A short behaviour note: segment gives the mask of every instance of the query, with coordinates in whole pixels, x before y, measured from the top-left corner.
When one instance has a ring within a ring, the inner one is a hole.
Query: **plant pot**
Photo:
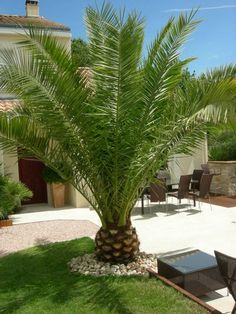
[[[59,208],[64,206],[65,204],[65,185],[61,183],[52,183],[51,186],[51,191],[52,201],[54,208]]]
[[[3,219],[5,220],[0,220],[0,228],[3,227],[13,226],[12,225],[12,220],[10,219]]]

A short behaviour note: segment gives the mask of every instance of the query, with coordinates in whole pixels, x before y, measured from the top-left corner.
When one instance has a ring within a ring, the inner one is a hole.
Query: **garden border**
[[[215,314],[223,314],[220,311],[209,305],[200,299],[189,292],[180,287],[172,282],[166,278],[160,275],[156,272],[150,269],[148,269],[150,279],[152,277],[154,277],[160,280],[165,284],[173,288],[184,295],[184,296],[188,298],[194,302],[198,304],[204,308],[210,313]]]

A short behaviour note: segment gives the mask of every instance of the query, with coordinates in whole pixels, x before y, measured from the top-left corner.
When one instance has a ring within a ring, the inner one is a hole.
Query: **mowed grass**
[[[110,313],[131,314],[163,314],[172,313],[170,314],[206,313],[206,311],[171,288],[167,287],[155,279],[151,279],[140,277],[120,278],[109,276],[100,277],[84,276],[70,273],[67,264],[72,258],[85,253],[93,252],[94,248],[94,242],[89,238],[82,238],[82,239],[36,247],[0,258],[0,313],[5,313],[46,314],[50,313],[61,314],[106,314]]]

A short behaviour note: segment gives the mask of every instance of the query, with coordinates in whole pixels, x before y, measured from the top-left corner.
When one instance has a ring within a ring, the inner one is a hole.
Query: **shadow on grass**
[[[0,294],[0,313],[15,313],[16,310],[22,310],[26,307],[31,306],[36,310],[36,306],[45,302],[54,307],[65,304],[71,301],[79,308],[85,306],[87,309],[86,313],[97,313],[96,309],[100,309],[115,313],[132,314],[126,307],[123,300],[124,295],[124,291],[119,288],[119,283],[124,279],[120,278],[103,277],[81,276],[70,273],[67,263],[74,257],[86,253],[92,253],[94,249],[94,242],[89,238],[82,239],[40,246],[9,255],[0,259],[0,273],[1,277],[0,284],[0,289],[3,293]]]
[[[126,306],[123,300],[125,294],[119,288],[114,285],[114,281],[118,282],[124,281],[125,286],[125,281],[121,278],[113,278],[105,276],[103,277],[95,278],[91,276],[80,276],[80,282],[79,286],[73,285],[68,292],[65,294],[64,290],[58,291],[58,293],[53,297],[53,301],[58,304],[61,303],[66,303],[71,296],[76,294],[76,296],[80,295],[83,296],[84,304],[89,304],[89,308],[87,311],[89,314],[93,309],[97,314],[96,308],[99,314],[99,309],[107,309],[107,312],[117,313],[124,314],[133,314]]]

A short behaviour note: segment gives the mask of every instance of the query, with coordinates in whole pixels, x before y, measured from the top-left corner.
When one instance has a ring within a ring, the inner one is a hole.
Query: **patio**
[[[133,218],[133,223],[136,227],[141,241],[141,249],[150,252],[157,252],[159,256],[175,254],[194,249],[198,249],[208,253],[214,256],[214,250],[222,251],[231,256],[236,256],[236,247],[232,245],[232,241],[235,237],[236,221],[236,206],[232,207],[233,198],[229,208],[220,206],[212,205],[212,211],[208,203],[201,203],[201,211],[198,207],[194,208],[189,206],[188,200],[184,200],[181,205],[176,205],[170,204],[167,212],[164,205],[151,204],[150,209],[146,207],[146,212],[145,216],[139,216],[139,206],[136,213]],[[232,297],[227,295],[226,289],[222,289],[211,293],[201,298],[206,302],[224,313],[230,313],[234,303]],[[226,206],[229,206],[228,198],[218,197],[212,199],[213,203],[226,201]]]
[[[212,205],[212,211],[208,203],[201,203],[201,209],[190,206],[188,200],[183,200],[181,205],[171,204],[169,199],[168,210],[166,210],[165,206],[153,203],[145,207],[145,215],[141,216],[141,204],[137,203],[132,219],[134,225],[137,229],[141,244],[141,250],[151,253],[156,253],[160,256],[168,255],[195,249],[199,249],[212,255],[214,250],[221,251],[232,256],[236,256],[236,247],[232,245],[232,241],[235,237],[236,221],[236,207],[224,207]],[[97,225],[101,224],[95,212],[87,208],[78,209],[74,208],[53,209],[46,205],[40,206],[33,206],[26,206],[22,212],[13,216],[14,224],[20,224],[33,222],[59,220],[60,222],[71,220],[87,220]],[[231,296],[227,296],[226,288],[204,296],[203,300],[224,313],[229,313],[233,305],[233,301]],[[0,246],[0,251],[5,249]],[[88,235],[93,236],[88,231]],[[47,242],[47,238],[43,239]]]

